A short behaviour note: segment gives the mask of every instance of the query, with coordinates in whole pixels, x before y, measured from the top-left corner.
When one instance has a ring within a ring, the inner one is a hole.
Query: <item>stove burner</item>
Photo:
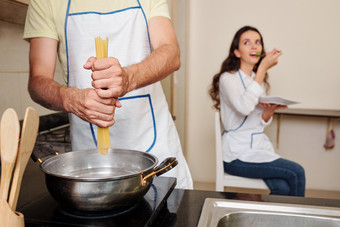
[[[140,205],[140,202],[138,202],[130,207],[124,208],[117,210],[107,211],[95,212],[91,212],[76,210],[71,210],[65,207],[59,207],[58,210],[61,214],[74,218],[85,219],[99,219],[110,218],[122,215],[127,214],[135,209]]]
[[[70,128],[69,124],[54,128],[40,132],[39,133],[37,137],[37,141],[52,142],[70,143]]]

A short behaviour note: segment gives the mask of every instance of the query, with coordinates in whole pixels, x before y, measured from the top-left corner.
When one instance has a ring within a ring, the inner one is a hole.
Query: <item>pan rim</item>
[[[98,178],[90,177],[76,177],[64,174],[55,173],[46,169],[48,165],[50,165],[60,160],[60,157],[65,157],[69,156],[71,157],[76,156],[80,154],[92,154],[96,155],[98,153],[96,149],[90,149],[86,150],[76,151],[71,151],[50,157],[43,161],[40,165],[40,169],[47,175],[55,177],[64,179],[65,180],[69,180],[81,182],[91,182],[108,181],[112,181],[130,178],[135,177],[139,175],[144,175],[152,171],[158,163],[158,159],[155,155],[141,151],[134,150],[116,149],[110,149],[108,154],[117,153],[129,153],[135,155],[139,155],[150,159],[153,163],[152,165],[135,173],[123,174],[123,175],[111,177],[112,176]]]

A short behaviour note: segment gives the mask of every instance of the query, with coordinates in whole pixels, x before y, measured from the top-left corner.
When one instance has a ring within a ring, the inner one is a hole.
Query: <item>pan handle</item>
[[[175,157],[170,157],[166,159],[149,174],[144,177],[142,175],[142,183],[141,181],[142,186],[145,186],[146,184],[146,179],[155,175],[158,176],[163,174],[167,172],[173,168],[178,164],[178,162]]]
[[[35,148],[34,149],[31,155],[31,159],[35,162],[37,162],[37,160],[40,164],[48,157],[56,155],[60,155],[59,154],[56,148],[51,144],[43,142],[36,142]]]

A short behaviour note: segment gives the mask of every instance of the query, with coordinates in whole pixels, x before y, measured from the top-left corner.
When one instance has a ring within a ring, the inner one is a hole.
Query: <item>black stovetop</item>
[[[150,226],[155,219],[162,208],[165,205],[168,198],[176,185],[176,178],[160,177],[154,177],[153,183],[150,189],[143,199],[135,204],[134,206],[122,211],[119,211],[114,213],[106,212],[108,213],[88,214],[79,214],[72,211],[70,212],[63,209],[60,204],[51,197],[50,194],[46,194],[33,202],[22,207],[18,211],[24,214],[25,221],[25,227],[36,226],[52,227],[59,226],[112,226],[122,226],[126,227],[131,226],[135,227],[142,226]]]

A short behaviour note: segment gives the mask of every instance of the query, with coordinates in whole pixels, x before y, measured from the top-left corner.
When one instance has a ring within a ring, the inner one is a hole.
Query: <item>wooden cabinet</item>
[[[29,4],[29,0],[5,0],[5,1],[17,4],[22,4],[27,6]]]
[[[0,0],[0,20],[11,23],[20,24],[24,25],[26,16],[27,8],[29,1],[30,0]]]

